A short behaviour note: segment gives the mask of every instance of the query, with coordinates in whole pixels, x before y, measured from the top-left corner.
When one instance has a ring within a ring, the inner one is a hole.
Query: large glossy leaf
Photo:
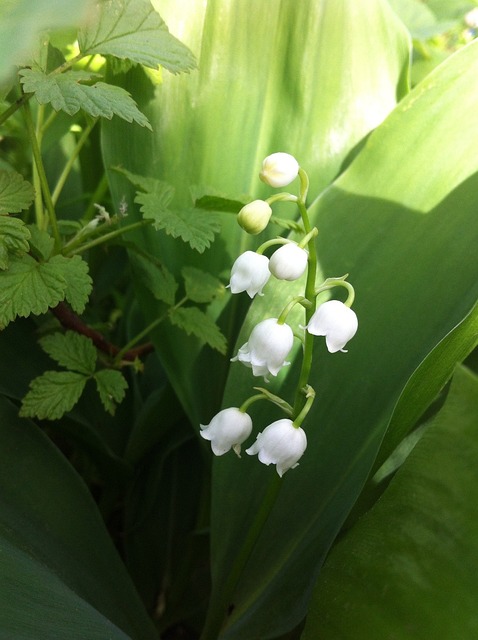
[[[107,166],[120,164],[135,173],[158,177],[176,186],[176,207],[191,206],[191,186],[198,185],[234,196],[248,193],[258,197],[271,191],[256,179],[263,157],[277,150],[292,152],[310,172],[315,196],[336,176],[349,153],[372,128],[379,124],[394,106],[397,97],[407,90],[409,39],[403,27],[384,0],[376,0],[360,5],[350,0],[300,2],[272,0],[268,2],[225,0],[189,3],[186,19],[183,5],[171,0],[159,3],[161,12],[172,33],[183,39],[198,57],[199,71],[178,78],[165,74],[163,84],[155,90],[137,74],[131,74],[127,86],[153,125],[154,135],[131,130],[116,122],[107,123],[103,130],[104,152]],[[153,337],[176,391],[194,423],[208,419],[218,407],[228,367],[227,361],[205,349],[173,327],[163,326]],[[248,239],[230,214],[223,214],[223,234],[202,258],[181,244],[149,229],[133,238],[159,257],[176,276],[184,264],[199,265],[207,271],[227,276],[234,258],[247,247],[259,245],[260,239]],[[235,298],[220,319],[224,331],[235,338],[247,300]],[[110,184],[116,201],[132,193],[121,175],[110,174]],[[148,318],[158,317],[158,302],[145,297],[141,306]],[[219,304],[214,313],[222,314]]]
[[[319,395],[305,425],[309,444],[299,467],[286,473],[277,503],[250,558],[232,601],[225,602],[221,589],[264,496],[265,487],[274,471],[249,458],[238,460],[226,456],[215,463],[213,506],[213,608],[226,605],[231,613],[221,638],[272,637],[297,623],[306,610],[307,601],[320,565],[368,474],[397,401],[411,375],[430,352],[468,313],[478,297],[478,225],[475,212],[478,205],[478,158],[471,150],[478,142],[478,119],[473,81],[478,71],[478,42],[457,53],[406,98],[371,136],[350,168],[317,201],[311,210],[320,230],[318,240],[321,265],[326,276],[338,276],[348,271],[357,292],[356,308],[360,326],[347,354],[327,354],[322,343],[318,344],[311,380]],[[238,406],[251,391],[251,373],[235,364],[228,382],[224,406]],[[272,283],[265,297],[254,302],[247,323],[249,327],[260,319],[277,312],[277,301],[270,294],[281,290]],[[258,431],[273,419],[270,409],[258,406],[253,415]],[[282,391],[290,399],[300,363],[292,364]]]
[[[459,369],[454,378],[446,404],[428,427],[426,433],[398,472],[380,501],[347,535],[336,547],[328,558],[316,589],[303,638],[307,640],[367,640],[371,638],[384,638],[424,640],[431,637],[473,640],[478,632],[476,601],[478,590],[478,514],[476,507],[478,496],[478,429],[478,377],[465,369]]]
[[[0,472],[0,600],[0,637],[22,640],[50,640],[55,637],[67,637],[73,640],[110,638],[116,640],[156,638],[156,633],[116,552],[96,507],[86,487],[62,455],[33,423],[18,418],[15,405],[0,395],[0,429],[2,442]]]

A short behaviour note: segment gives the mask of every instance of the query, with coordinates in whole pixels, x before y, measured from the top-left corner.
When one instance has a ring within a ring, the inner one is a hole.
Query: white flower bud
[[[296,280],[301,277],[307,268],[308,252],[300,247],[295,243],[287,243],[274,252],[269,261],[269,270],[275,277],[281,280],[291,281]]]
[[[263,432],[259,433],[255,442],[251,447],[246,450],[247,455],[258,454],[259,461],[267,465],[276,464],[276,469],[280,477],[289,469],[296,467],[307,446],[307,440],[306,435],[302,428],[296,428],[290,419],[281,419],[274,422],[265,428]]]
[[[248,295],[252,298],[257,294],[262,295],[262,290],[270,276],[268,265],[269,261],[267,257],[252,251],[246,251],[237,258],[232,267],[230,283],[228,286],[233,294],[240,293],[246,291]]]
[[[267,374],[277,375],[280,369],[291,363],[284,361],[293,346],[293,333],[291,328],[286,324],[279,325],[276,318],[271,318],[263,321],[256,325],[252,331],[248,341],[239,350],[236,356],[230,361],[238,361],[251,368],[254,376],[264,376],[267,381]]]
[[[288,153],[278,152],[266,157],[263,162],[262,169],[259,175],[260,179],[265,183],[275,188],[287,186],[297,177],[299,169],[299,165],[296,159]]]
[[[254,201],[244,206],[238,213],[237,220],[240,226],[248,233],[252,235],[258,234],[266,228],[272,214],[272,210],[270,206],[266,201],[260,200],[254,200]]]
[[[232,448],[240,458],[241,445],[249,436],[252,430],[252,422],[251,418],[248,414],[243,412],[239,408],[233,407],[222,410],[216,414],[208,425],[200,425],[201,429],[200,435],[205,439],[210,441],[212,450],[215,455],[220,456],[226,453]]]
[[[358,328],[358,320],[355,312],[340,301],[336,300],[329,300],[318,307],[306,327],[307,331],[312,334],[318,336],[325,336],[327,349],[332,353],[339,351],[343,351],[346,344],[355,334]]]

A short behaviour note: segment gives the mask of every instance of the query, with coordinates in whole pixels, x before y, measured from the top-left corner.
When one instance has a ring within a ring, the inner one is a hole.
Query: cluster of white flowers
[[[271,275],[280,280],[292,281],[301,278],[307,269],[309,254],[305,247],[308,235],[301,244],[282,239],[272,242],[282,245],[268,258],[263,255],[260,247],[257,252],[247,251],[239,256],[232,266],[230,282],[228,286],[233,294],[245,292],[252,298],[257,295],[263,295],[263,290]],[[263,376],[267,382],[269,375],[276,376],[283,367],[289,365],[287,358],[292,349],[294,336],[292,328],[279,316],[265,319],[254,327],[248,340],[231,360],[240,362],[252,369],[253,376]],[[245,451],[250,455],[257,454],[260,461],[266,465],[275,464],[279,475],[296,466],[307,446],[306,434],[300,426],[302,420],[285,418],[274,422],[257,435],[256,442]],[[347,303],[336,300],[329,300],[319,305],[303,329],[313,336],[324,336],[329,353],[343,351],[347,343],[356,333],[358,326],[357,316]],[[214,454],[221,455],[233,449],[240,458],[241,444],[251,435],[253,421],[243,408],[232,407],[219,412],[208,425],[201,425],[201,436],[210,442]],[[283,187],[291,183],[299,174],[300,168],[295,158],[287,153],[275,153],[265,159],[260,174],[261,180],[272,187]],[[238,223],[250,234],[260,233],[269,223],[272,211],[268,201],[256,200],[244,206],[238,215]],[[334,283],[344,285],[343,279],[337,279]],[[298,200],[289,194],[284,195],[293,201]],[[269,241],[263,248],[271,245]]]

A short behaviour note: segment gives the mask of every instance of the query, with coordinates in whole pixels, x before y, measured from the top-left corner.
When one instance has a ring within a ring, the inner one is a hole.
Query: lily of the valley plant
[[[245,231],[254,235],[265,229],[271,217],[271,204],[278,201],[294,203],[298,208],[304,232],[302,238],[296,242],[281,237],[264,243],[255,251],[247,251],[240,255],[233,264],[229,286],[233,295],[244,291],[252,298],[256,295],[261,295],[271,275],[280,280],[294,281],[306,274],[303,295],[293,297],[284,307],[278,317],[265,318],[252,329],[249,339],[238,351],[232,362],[239,362],[252,369],[253,376],[263,376],[266,382],[290,363],[286,360],[292,349],[295,335],[301,340],[303,348],[302,364],[293,404],[264,390],[246,399],[241,406],[223,409],[206,425],[201,425],[201,436],[210,441],[213,453],[221,456],[232,448],[239,457],[242,445],[251,434],[253,425],[247,409],[253,402],[267,400],[281,407],[287,417],[266,426],[246,452],[249,456],[257,454],[260,461],[267,465],[274,464],[280,477],[289,469],[296,467],[307,446],[307,438],[302,425],[315,399],[315,391],[309,382],[313,353],[313,336],[325,336],[327,350],[332,353],[343,351],[347,343],[356,333],[358,326],[357,316],[351,308],[355,294],[352,285],[343,277],[329,278],[320,284],[316,284],[317,256],[315,241],[318,230],[310,224],[306,203],[309,181],[306,173],[291,154],[279,152],[269,156],[264,160],[260,176],[261,180],[272,187],[285,187],[299,177],[300,185],[298,196],[288,193],[281,193],[264,200],[256,200],[244,206],[238,214],[238,222]],[[333,299],[316,306],[318,294],[335,287],[345,288],[348,294],[345,302]],[[305,324],[293,328],[285,321],[295,304],[304,307]],[[264,255],[264,251],[275,245],[282,245],[268,258]]]

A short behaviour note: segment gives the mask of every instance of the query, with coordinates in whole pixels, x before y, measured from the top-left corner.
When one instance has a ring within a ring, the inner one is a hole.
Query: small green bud
[[[237,220],[240,226],[248,233],[252,235],[258,234],[266,228],[272,214],[272,210],[270,206],[266,201],[260,200],[255,200],[243,207],[237,215]]]

